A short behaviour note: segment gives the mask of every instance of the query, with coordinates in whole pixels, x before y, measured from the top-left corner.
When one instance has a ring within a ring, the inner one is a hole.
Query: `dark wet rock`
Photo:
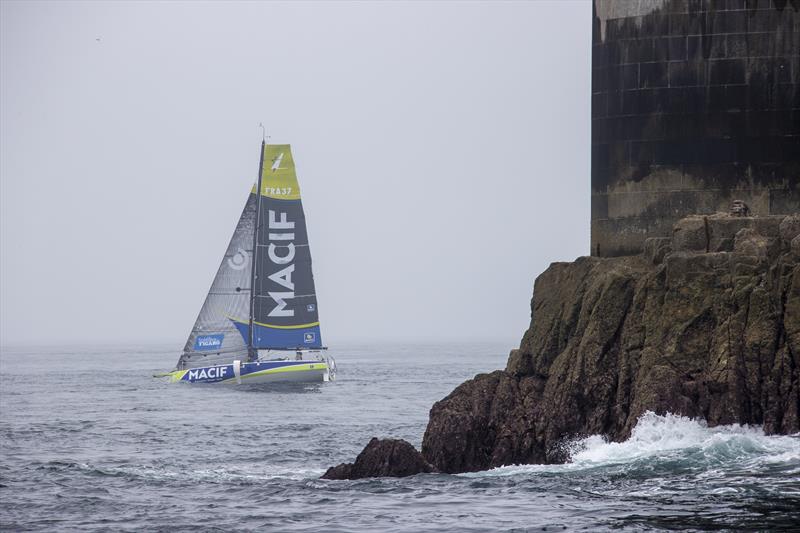
[[[531,323],[517,350],[512,350],[505,370],[475,376],[433,406],[421,449],[425,459],[444,472],[475,471],[508,464],[561,462],[567,458],[561,445],[568,438],[600,433],[616,441],[627,438],[640,415],[649,410],[704,418],[711,425],[736,423],[763,425],[767,434],[800,432],[800,270],[794,221],[779,217],[735,217],[718,215],[685,219],[676,224],[675,236],[660,262],[654,250],[667,244],[653,242],[647,255],[604,259],[584,257],[572,263],[554,263],[535,281]]]
[[[353,463],[342,463],[336,466],[328,468],[321,478],[322,479],[340,480],[357,479],[352,477]]]
[[[365,448],[357,457],[354,463],[344,463],[328,469],[321,478],[339,480],[346,479],[357,479],[373,477],[405,477],[421,473],[430,473],[436,471],[409,442],[401,439],[382,439],[372,438]]]

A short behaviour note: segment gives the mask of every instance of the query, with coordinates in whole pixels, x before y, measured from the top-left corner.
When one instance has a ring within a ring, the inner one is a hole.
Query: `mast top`
[[[259,126],[262,130],[262,145],[267,143],[266,142],[266,140],[270,137],[266,136],[265,126],[264,128],[263,124],[260,121]]]

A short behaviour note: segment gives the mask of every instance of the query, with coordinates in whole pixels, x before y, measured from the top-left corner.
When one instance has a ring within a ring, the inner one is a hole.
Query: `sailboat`
[[[334,359],[324,354],[306,224],[295,167],[290,145],[272,145],[262,141],[257,182],[249,194],[243,211],[207,296],[174,370],[164,374],[173,382],[242,384],[284,381],[317,382],[334,380],[336,368]]]

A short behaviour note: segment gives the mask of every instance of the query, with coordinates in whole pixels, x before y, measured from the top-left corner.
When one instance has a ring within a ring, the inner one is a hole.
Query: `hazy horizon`
[[[517,344],[528,325],[533,281],[552,261],[570,261],[589,252],[591,5],[587,2],[477,3],[261,3],[15,2],[0,2],[0,346],[174,342],[179,351],[199,311],[257,172],[262,121],[273,143],[291,142],[306,211],[324,342],[334,349],[337,342],[487,340]]]

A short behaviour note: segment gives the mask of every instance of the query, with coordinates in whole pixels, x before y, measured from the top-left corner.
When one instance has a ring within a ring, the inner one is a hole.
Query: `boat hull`
[[[236,363],[172,371],[169,375],[170,382],[193,383],[250,384],[284,382],[322,382],[332,380],[334,375],[327,361],[302,361],[269,361]]]

